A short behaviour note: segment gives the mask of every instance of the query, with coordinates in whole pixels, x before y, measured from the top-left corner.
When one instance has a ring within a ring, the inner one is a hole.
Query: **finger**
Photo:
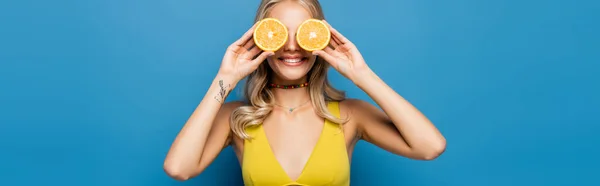
[[[337,37],[336,37],[332,35],[331,37],[331,41],[338,45],[342,45],[342,44]]]
[[[336,48],[345,45],[340,41],[341,40],[336,37],[333,37],[332,35],[331,40],[333,40],[333,42],[335,42],[338,46]]]
[[[339,39],[335,37],[332,36],[331,38],[333,39],[330,39],[334,41],[332,42],[337,44],[337,46],[335,46],[334,50],[338,51],[339,52],[343,52],[347,50],[348,43],[345,44],[341,43]]]
[[[330,39],[329,46],[332,47],[334,49],[336,49],[339,45],[339,44],[333,37]]]
[[[247,57],[254,59],[262,50],[259,47],[255,46],[247,53]]]
[[[257,58],[251,61],[251,62],[254,67],[258,67],[258,65],[259,65],[263,62],[264,62],[267,57],[274,55],[274,53],[272,52],[262,52]]]
[[[234,44],[238,46],[244,46],[252,36],[255,28],[257,26],[258,22],[256,22],[250,29],[246,31],[242,37],[237,40]]]
[[[351,45],[351,43],[341,43],[339,39],[337,37],[333,36],[331,37],[333,41],[333,42],[337,44],[337,46],[333,49],[339,52],[344,52],[348,51],[349,45]]]
[[[334,35],[332,30],[332,35],[331,36],[332,40],[333,40],[339,45],[344,45],[345,43],[340,40],[335,34]]]
[[[332,36],[336,38],[339,42],[337,43],[344,45],[342,44],[349,43],[349,40],[345,37],[339,32],[328,23],[327,21],[323,20],[323,21],[329,28],[332,33]]]
[[[329,53],[326,52],[322,50],[315,50],[317,51],[313,51],[313,55],[316,55],[321,57],[327,62],[332,65],[332,66],[337,67],[336,61],[334,56],[333,56]]]
[[[330,47],[327,47],[323,49],[323,51],[331,55],[336,51],[333,50],[336,50]]]
[[[334,49],[329,47],[325,47],[327,48],[323,49],[323,51],[334,57],[345,57],[342,55],[343,54],[339,52],[338,49]]]
[[[252,37],[247,41],[245,42],[247,43],[245,43],[243,48],[247,50],[250,50],[253,46],[255,43],[253,41]]]

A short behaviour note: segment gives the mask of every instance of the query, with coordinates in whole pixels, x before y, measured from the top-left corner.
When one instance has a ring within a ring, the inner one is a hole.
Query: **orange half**
[[[288,37],[288,31],[286,27],[283,23],[278,20],[274,18],[265,18],[258,23],[254,31],[253,36],[254,41],[257,47],[265,51],[276,51],[282,47],[287,41]]]
[[[330,31],[328,27],[325,23],[320,20],[316,19],[308,19],[301,24],[298,29],[296,35],[296,39],[299,46],[308,51],[322,50],[329,44],[331,35]]]

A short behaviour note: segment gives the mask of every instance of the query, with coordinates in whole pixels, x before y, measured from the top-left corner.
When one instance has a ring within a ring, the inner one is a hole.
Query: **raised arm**
[[[432,160],[436,158],[445,151],[446,144],[446,140],[434,125],[416,108],[387,85],[373,73],[372,75],[365,75],[361,83],[357,84],[383,109],[380,109],[371,104],[364,101],[355,100],[348,104],[350,108],[355,110],[359,134],[361,138],[382,148],[395,154],[404,156],[409,158],[423,160]]]
[[[223,104],[226,98],[239,81],[257,68],[272,52],[263,52],[258,47],[254,47],[254,43],[252,39],[252,34],[255,26],[253,26],[238,40],[228,47],[217,75],[200,103],[189,118],[173,142],[164,162],[164,169],[167,174],[173,178],[179,180],[186,180],[198,175],[207,167],[230,141],[229,116],[233,110],[242,104],[237,102]]]
[[[445,151],[446,144],[446,140],[434,125],[416,108],[392,89],[383,81],[369,68],[355,45],[335,29],[329,25],[329,27],[332,33],[331,46],[319,51],[313,51],[314,54],[322,57],[343,75],[351,80],[371,97],[382,109],[363,101],[350,100],[343,104],[350,109],[357,124],[358,128],[358,134],[365,140],[393,153],[415,159],[429,160],[434,159]]]

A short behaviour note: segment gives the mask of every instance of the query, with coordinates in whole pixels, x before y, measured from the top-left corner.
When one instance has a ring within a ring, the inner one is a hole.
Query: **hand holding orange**
[[[235,84],[236,83],[252,72],[257,69],[260,64],[269,56],[273,55],[274,53],[270,51],[265,51],[261,50],[260,45],[255,46],[254,47],[255,43],[252,38],[253,34],[259,23],[256,23],[240,38],[229,46],[226,51],[221,64],[218,74],[225,77],[234,82],[226,82],[228,83]]]
[[[321,57],[344,76],[352,81],[356,84],[361,84],[360,80],[365,79],[360,77],[365,77],[373,74],[373,73],[366,63],[364,59],[355,45],[339,32],[328,23],[325,21],[323,21],[328,28],[331,32],[331,41],[328,46],[320,50],[313,51],[313,54],[317,55]]]
[[[301,48],[314,54],[320,56],[343,75],[353,81],[364,75],[367,75],[372,72],[365,62],[362,56],[354,44],[345,37],[325,21],[316,19],[308,19],[301,23],[295,33],[296,42]],[[281,22],[274,18],[265,18],[257,23],[254,33],[254,42],[256,46],[265,51],[275,52],[285,45],[288,40],[288,31],[286,26]]]

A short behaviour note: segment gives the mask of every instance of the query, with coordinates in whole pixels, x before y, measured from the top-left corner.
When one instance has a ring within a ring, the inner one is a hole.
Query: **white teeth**
[[[292,59],[285,59],[282,61],[289,63],[297,63],[301,61],[301,59],[299,58],[296,58]]]

